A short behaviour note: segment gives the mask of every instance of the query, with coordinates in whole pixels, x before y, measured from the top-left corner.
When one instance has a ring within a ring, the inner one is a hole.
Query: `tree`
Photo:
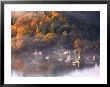
[[[75,39],[73,42],[73,46],[76,48],[80,47],[81,43],[81,40],[79,39]]]

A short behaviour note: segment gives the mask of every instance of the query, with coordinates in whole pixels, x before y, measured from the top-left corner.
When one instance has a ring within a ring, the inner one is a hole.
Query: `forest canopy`
[[[79,13],[83,15],[84,16],[80,18],[84,18],[87,14],[88,15],[90,16],[86,17],[85,21],[85,23],[83,19],[81,19],[77,18],[78,12],[66,12],[48,11],[39,11],[41,12],[33,11],[29,12],[29,11],[24,12],[20,11],[19,12],[14,11],[13,13],[12,11],[12,19],[11,23],[12,35],[12,41],[14,42],[12,45],[13,48],[18,48],[16,49],[23,48],[27,43],[28,42],[32,42],[33,44],[38,42],[45,41],[43,42],[48,42],[50,41],[54,43],[54,45],[57,44],[58,46],[58,42],[59,40],[59,44],[63,46],[64,44],[64,46],[68,44],[69,45],[65,47],[69,48],[74,47],[73,45],[73,41],[75,41],[75,39],[78,39],[86,41],[86,42],[91,41],[97,41],[98,44],[99,40],[100,32],[98,21],[95,25],[95,18],[92,18],[91,20],[91,16],[93,16],[97,18],[97,16],[100,14],[91,15],[91,12],[88,14],[85,12],[79,12]],[[72,17],[72,19],[70,15],[74,16]],[[29,37],[32,37],[30,40]],[[89,18],[89,22],[88,20]],[[68,42],[69,40],[69,44]],[[93,14],[94,12],[92,13]]]

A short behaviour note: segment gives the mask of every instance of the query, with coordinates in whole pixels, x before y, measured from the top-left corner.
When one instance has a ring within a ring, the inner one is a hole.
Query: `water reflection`
[[[16,65],[12,65],[12,76],[26,77],[30,76],[29,77],[35,76],[39,77],[40,75],[40,77],[44,76],[42,77],[54,76],[58,76],[69,73],[72,71],[74,71],[73,73],[78,70],[82,70],[86,69],[86,68],[90,68],[89,70],[93,69],[95,66],[99,65],[99,54],[95,54],[93,55],[89,53],[83,54],[85,53],[81,54],[81,53],[79,54],[74,51],[76,50],[70,50],[64,49],[61,47],[60,49],[51,51],[41,51],[35,50],[31,52],[24,55],[25,54],[19,55],[14,56],[19,58],[18,59],[15,64]],[[27,57],[25,56],[29,56],[27,58],[27,60],[22,61]],[[90,73],[87,69],[86,72]],[[81,72],[83,71],[79,71],[77,72]],[[95,69],[94,70],[95,72]]]
[[[76,77],[75,76],[79,77],[83,76],[82,77],[95,76],[100,76],[100,70],[99,66],[95,65],[95,67],[93,68],[86,68],[82,70],[71,71],[71,72],[67,74],[61,75],[63,77],[74,77],[72,76]]]
[[[99,66],[96,65],[94,68],[86,68],[82,70],[78,70],[78,69],[74,71],[72,71],[68,73],[66,73],[62,75],[58,75],[57,77],[68,77],[79,76],[77,77],[84,76],[84,77],[91,76],[100,76],[100,70]],[[23,72],[18,72],[14,70],[12,72],[12,76],[15,77],[23,77],[23,75],[24,77]],[[44,76],[46,75],[38,74],[36,75],[31,75],[31,77],[36,77],[34,76],[39,77]]]

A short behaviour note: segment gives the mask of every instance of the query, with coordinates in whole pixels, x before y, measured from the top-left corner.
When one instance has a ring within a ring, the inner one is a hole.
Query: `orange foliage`
[[[57,16],[58,18],[58,16],[61,17],[58,12],[52,11],[48,14],[50,15],[45,14],[45,12],[39,12],[41,13],[37,12],[39,13],[31,12],[25,12],[21,14],[23,15],[19,15],[14,23],[15,23],[15,24],[11,26],[12,32],[16,33],[13,35],[15,35],[14,39],[15,38],[13,41],[15,46],[12,45],[12,47],[17,48],[22,48],[24,45],[25,35],[28,35],[30,33],[34,33],[32,34],[36,36],[34,37],[42,38],[40,39],[47,40],[52,39],[55,35],[52,33],[47,32],[49,33],[45,35],[41,33],[44,31],[41,30],[40,32],[39,29],[38,29],[35,31],[36,28],[44,29],[45,29],[45,26],[44,26],[47,22],[49,23],[49,27],[48,29],[50,32],[51,28],[50,30],[51,24],[51,22],[55,21],[54,18],[55,17]],[[66,37],[67,33],[67,32],[63,32],[63,33]],[[64,20],[67,19],[62,16],[62,20]],[[40,26],[35,26],[37,24]]]
[[[50,13],[52,14],[52,18],[58,16],[59,14],[57,12],[53,11]]]
[[[44,40],[47,41],[50,39],[48,37],[44,37]]]
[[[23,47],[24,38],[23,35],[18,33],[16,37],[16,43],[15,44],[16,48],[20,48]]]
[[[18,18],[16,22],[19,23],[24,23],[26,18],[22,16]]]
[[[13,25],[11,25],[11,31],[15,33],[17,32],[17,27]]]
[[[16,43],[16,48],[21,48],[23,45],[23,40],[21,39],[22,40],[17,40]]]
[[[17,29],[17,33],[21,34],[25,34],[26,32],[25,26],[22,26]]]
[[[35,18],[31,20],[31,26],[35,26],[38,21],[38,20],[39,19]]]
[[[42,35],[40,31],[39,32],[37,28],[35,35],[37,36],[35,37],[41,37]]]
[[[45,16],[45,21],[47,22],[51,21],[50,20],[49,16]]]

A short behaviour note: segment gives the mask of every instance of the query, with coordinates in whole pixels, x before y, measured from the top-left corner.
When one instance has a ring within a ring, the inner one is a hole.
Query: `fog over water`
[[[79,67],[76,65],[74,67],[73,63],[72,63],[75,57],[74,52],[71,50],[65,50],[62,48],[60,49],[59,49],[55,51],[46,51],[45,49],[45,56],[40,50],[40,52],[36,50],[33,52],[29,54],[27,53],[26,52],[15,56],[22,58],[21,59],[23,60],[24,59],[25,64],[24,68],[23,70],[21,65],[20,69],[21,67],[21,71],[15,71],[17,70],[13,68],[12,71],[12,76],[16,76],[20,77],[24,76],[25,77],[43,77],[41,76],[48,77],[60,77],[64,76],[62,77],[69,76],[99,76],[99,67],[100,69],[99,62],[99,57],[98,53],[96,56],[96,60],[94,64],[92,62],[92,55],[90,53],[82,54],[81,53],[81,57]],[[43,63],[46,63],[44,64],[42,64],[42,60],[43,61],[44,61]],[[27,58],[27,62],[25,59],[24,58]]]
[[[100,67],[96,65],[94,68],[88,68],[90,69],[86,68],[82,70],[71,71],[70,73],[62,75],[62,77],[74,77],[75,76],[79,77],[83,76],[81,77],[94,76],[100,76]]]
[[[93,76],[99,77],[100,75],[100,67],[96,65],[94,68],[88,68],[90,69],[86,68],[82,70],[71,71],[70,73],[65,74],[57,76],[58,77],[82,77],[80,76],[85,77],[90,76],[95,77]],[[17,72],[13,70],[12,73],[12,77],[23,77],[23,73],[21,72]],[[39,75],[36,76],[39,77]]]

